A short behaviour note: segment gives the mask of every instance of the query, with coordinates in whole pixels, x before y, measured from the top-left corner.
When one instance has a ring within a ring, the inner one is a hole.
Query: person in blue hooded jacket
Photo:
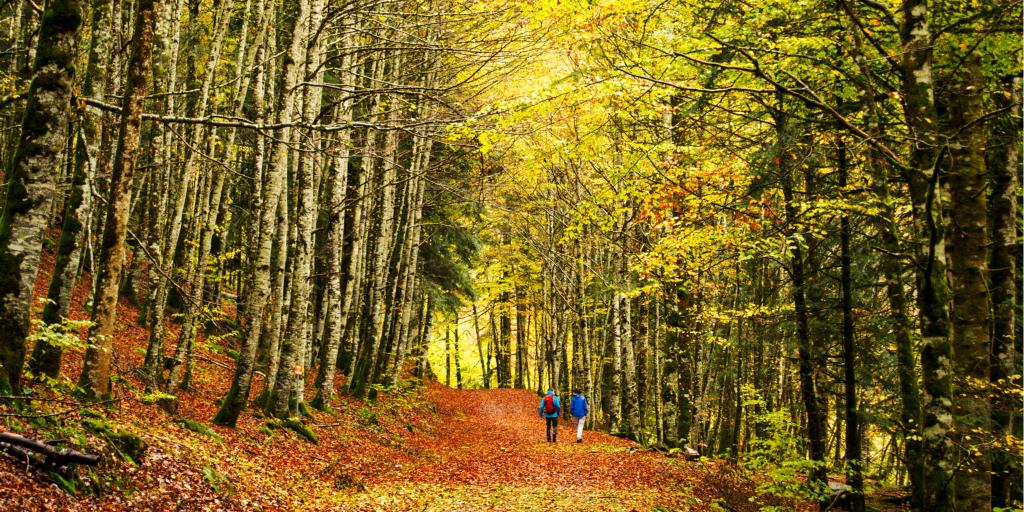
[[[541,400],[539,410],[539,416],[546,418],[546,430],[547,442],[557,442],[557,433],[558,421],[561,410],[560,402],[557,395],[553,389],[548,389],[547,393]]]
[[[589,411],[589,405],[587,400],[581,393],[579,389],[575,389],[570,401],[570,413],[577,422],[577,443],[582,443],[585,418]]]

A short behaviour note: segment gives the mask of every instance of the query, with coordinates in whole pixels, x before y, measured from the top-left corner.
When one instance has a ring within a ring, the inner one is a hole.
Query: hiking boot
[[[582,438],[578,438],[577,441],[577,443],[582,443],[583,439],[582,441]]]

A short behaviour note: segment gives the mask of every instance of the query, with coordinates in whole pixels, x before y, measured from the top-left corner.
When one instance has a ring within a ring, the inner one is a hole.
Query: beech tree
[[[4,332],[0,345],[0,394],[20,393],[22,372],[26,351],[26,337],[29,331],[29,318],[44,232],[49,222],[50,201],[54,193],[55,173],[65,146],[66,131],[69,124],[73,82],[75,76],[74,47],[81,22],[81,4],[73,0],[49,2],[42,15],[21,127],[10,168],[4,175],[7,182],[0,225],[0,270],[4,277],[0,281],[0,331]]]

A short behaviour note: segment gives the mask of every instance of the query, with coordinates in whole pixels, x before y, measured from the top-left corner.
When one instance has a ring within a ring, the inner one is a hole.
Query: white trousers
[[[577,422],[577,439],[580,440],[582,439],[584,427],[585,420],[585,416],[583,417],[574,418]]]

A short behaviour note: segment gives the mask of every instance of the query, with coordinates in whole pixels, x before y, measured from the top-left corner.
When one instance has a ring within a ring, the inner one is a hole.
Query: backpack
[[[554,414],[557,410],[554,403],[554,395],[546,395],[544,398],[544,412],[547,414]]]

